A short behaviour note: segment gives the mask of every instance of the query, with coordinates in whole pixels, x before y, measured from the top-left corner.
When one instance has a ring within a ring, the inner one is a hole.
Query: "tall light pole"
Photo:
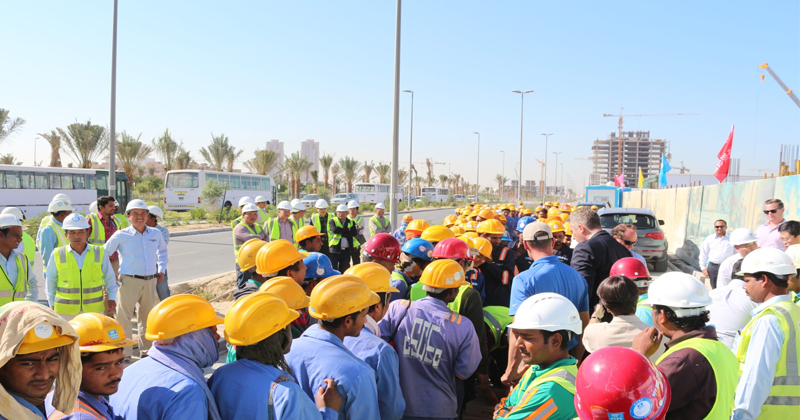
[[[479,197],[479,175],[480,153],[480,133],[478,132],[473,132],[474,135],[475,133],[478,137],[477,156],[476,178],[476,202],[480,202]]]
[[[561,167],[561,183],[564,184],[563,177],[564,177],[563,170],[564,168],[563,163],[560,163]],[[564,190],[561,195],[563,196],[565,192]],[[564,186],[566,191],[566,183]]]
[[[117,45],[117,18],[118,0],[114,0],[113,13],[112,57],[111,86],[110,120],[109,129],[110,130],[109,157],[108,195],[116,198],[115,139],[116,141],[115,122],[116,100],[116,67]]]
[[[399,184],[398,180],[399,158],[399,116],[400,78],[400,57],[401,35],[401,0],[397,0],[396,9],[395,57],[394,80],[393,105],[392,149],[392,163],[391,184],[390,191],[391,195],[390,208],[390,221],[393,226],[398,226],[398,206]]]
[[[546,182],[547,159],[547,152],[549,136],[554,134],[552,133],[542,133],[540,134],[546,137],[545,147],[545,151],[544,172],[544,176],[542,188],[542,202],[546,201],[545,200]]]
[[[500,193],[500,197],[499,201],[503,202],[504,184],[505,184],[504,171],[505,152],[504,151],[500,151],[503,155],[502,173],[501,175],[503,179],[503,183],[501,187]]]
[[[523,132],[524,110],[524,94],[535,92],[532,90],[521,91],[519,90],[512,90],[513,93],[519,93],[521,96],[521,107],[520,130],[520,149],[519,151],[520,161],[518,179],[517,201],[521,201],[522,177],[522,171],[523,141]]]
[[[558,155],[562,153],[563,152],[553,152],[556,156],[555,172],[554,177],[554,184],[556,188],[556,194],[558,190],[558,164],[559,166],[558,159]]]
[[[412,181],[412,174],[413,162],[412,158],[413,138],[413,128],[414,106],[414,92],[411,90],[403,90],[403,92],[411,94],[411,106],[410,129],[410,134],[409,157],[409,161],[408,184],[408,191],[407,193],[409,197],[407,197],[408,202],[407,205],[410,205],[410,200]]]

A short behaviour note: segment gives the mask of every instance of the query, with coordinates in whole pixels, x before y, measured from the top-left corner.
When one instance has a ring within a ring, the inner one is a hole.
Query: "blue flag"
[[[661,168],[659,174],[659,184],[662,188],[667,186],[667,180],[666,176],[668,172],[672,169],[665,155],[662,153],[662,159]]]

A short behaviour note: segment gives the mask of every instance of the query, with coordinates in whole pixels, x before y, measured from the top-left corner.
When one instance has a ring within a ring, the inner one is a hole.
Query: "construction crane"
[[[701,115],[697,113],[682,113],[660,114],[633,114],[623,115],[622,112],[625,109],[621,107],[619,114],[603,114],[603,117],[619,117],[619,122],[618,127],[619,131],[618,144],[618,165],[617,169],[619,170],[620,174],[624,173],[623,150],[623,138],[622,134],[623,130],[623,117],[638,117],[661,116],[678,116]],[[610,164],[610,158],[609,160],[609,166]]]
[[[788,88],[782,81],[772,70],[766,62],[762,65],[759,65],[758,67],[767,71],[776,81],[784,91],[794,102],[800,108],[800,102],[791,89]],[[764,80],[764,76],[762,73],[761,78],[762,83]]]
[[[683,161],[681,161],[681,167],[677,167],[674,169],[679,170],[680,170],[680,174],[684,174],[686,172],[690,172],[690,169],[685,167]]]

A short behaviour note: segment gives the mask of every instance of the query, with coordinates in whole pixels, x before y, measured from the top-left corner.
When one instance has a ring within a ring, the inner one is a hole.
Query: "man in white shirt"
[[[732,255],[734,250],[730,242],[730,236],[727,232],[727,224],[723,219],[719,219],[714,222],[715,233],[710,235],[704,239],[700,251],[699,261],[701,270],[705,276],[709,277],[712,289],[717,288],[717,281],[720,265],[728,256]]]
[[[737,276],[724,285],[720,285],[709,293],[713,303],[707,308],[710,312],[708,325],[714,325],[717,331],[718,339],[735,353],[736,349],[733,344],[739,330],[746,326],[752,317],[752,312],[758,305],[749,298],[743,287],[744,283],[742,276]],[[733,273],[740,271],[742,256],[732,265]]]
[[[735,251],[734,254],[728,257],[720,264],[717,279],[717,287],[723,287],[730,283],[733,277],[733,267],[736,262],[741,260],[754,250],[758,248],[756,235],[752,233],[749,229],[744,228],[740,228],[734,230],[730,235],[730,242]]]

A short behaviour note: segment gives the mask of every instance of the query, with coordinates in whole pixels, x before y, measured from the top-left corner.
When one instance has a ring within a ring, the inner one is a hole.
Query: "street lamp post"
[[[411,94],[411,105],[410,128],[410,134],[409,157],[409,165],[408,178],[408,189],[407,193],[409,197],[407,198],[408,202],[407,205],[410,205],[410,200],[412,181],[412,174],[413,162],[412,158],[413,138],[413,128],[414,106],[414,92],[411,90],[403,90],[403,92]]]
[[[476,177],[476,202],[480,202],[479,197],[479,175],[480,153],[480,133],[478,132],[472,132],[478,136],[477,155]]]
[[[503,184],[501,185],[500,196],[500,200],[502,203],[503,199],[504,187],[505,182],[504,175],[504,169],[505,153],[506,152],[502,151],[501,152],[503,155],[502,173],[501,175],[503,179]]]
[[[518,182],[517,201],[521,201],[522,179],[522,174],[523,138],[523,132],[524,110],[524,94],[531,93],[534,91],[532,90],[521,91],[519,90],[512,90],[513,93],[519,93],[521,96],[521,107],[520,130],[520,148],[519,152],[520,160],[520,164],[518,178]]]
[[[396,5],[396,21],[395,44],[395,57],[394,80],[393,103],[392,149],[392,161],[391,182],[390,221],[392,226],[398,226],[398,206],[399,184],[398,180],[399,158],[399,128],[400,64],[401,30],[401,0],[397,0]]]
[[[115,152],[115,143],[116,139],[115,126],[116,96],[116,69],[117,47],[117,17],[118,1],[114,0],[113,11],[112,60],[111,83],[110,123],[109,128],[110,132],[109,155],[108,195],[116,198],[116,175]]]
[[[563,172],[564,168],[564,164],[562,163],[560,163],[561,167],[561,181],[562,185],[564,183],[563,179],[564,175]],[[565,191],[562,191],[562,196],[565,195]],[[564,186],[566,191],[566,183]]]
[[[554,134],[552,133],[542,133],[540,134],[546,137],[545,148],[544,175],[543,183],[542,188],[542,201],[543,203],[545,201],[546,183],[547,157],[547,152],[549,136]]]
[[[558,162],[558,155],[562,153],[563,152],[553,152],[556,156],[556,160],[554,178],[554,184],[556,188],[556,196],[558,192],[558,167],[559,163]]]

